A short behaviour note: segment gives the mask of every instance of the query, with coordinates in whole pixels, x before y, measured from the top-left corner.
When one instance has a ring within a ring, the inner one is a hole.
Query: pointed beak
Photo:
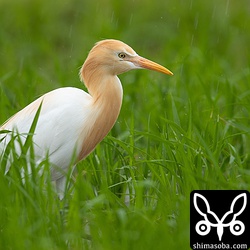
[[[140,56],[137,56],[133,58],[134,59],[130,61],[133,63],[134,63],[134,65],[140,68],[148,69],[151,70],[159,72],[170,75],[174,75],[173,74],[171,71],[157,63],[154,62]]]

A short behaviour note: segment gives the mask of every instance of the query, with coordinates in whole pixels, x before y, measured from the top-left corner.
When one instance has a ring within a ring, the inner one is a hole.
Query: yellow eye
[[[123,59],[127,56],[126,55],[124,52],[120,52],[118,55],[119,58]]]

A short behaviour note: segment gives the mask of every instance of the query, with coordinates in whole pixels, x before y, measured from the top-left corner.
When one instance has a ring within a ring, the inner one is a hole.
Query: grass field
[[[194,189],[250,189],[250,24],[250,1],[187,0],[165,1],[131,1],[103,0],[99,1],[61,0],[0,0],[0,124],[13,114],[44,93],[63,86],[73,86],[84,89],[78,77],[78,70],[95,42],[105,38],[119,39],[129,44],[141,55],[162,64],[175,73],[173,77],[143,70],[130,72],[120,76],[124,89],[123,105],[118,121],[110,133],[89,157],[77,165],[78,173],[72,182],[74,191],[68,190],[63,201],[58,200],[50,182],[46,182],[49,166],[45,170],[44,175],[40,178],[36,172],[23,183],[20,178],[20,169],[15,164],[8,175],[0,174],[0,249],[131,249],[189,249],[189,194]]]

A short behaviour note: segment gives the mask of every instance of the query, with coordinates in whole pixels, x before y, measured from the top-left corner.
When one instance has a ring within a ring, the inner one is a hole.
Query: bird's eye
[[[124,52],[120,52],[118,55],[119,58],[123,59],[127,56],[126,55]]]

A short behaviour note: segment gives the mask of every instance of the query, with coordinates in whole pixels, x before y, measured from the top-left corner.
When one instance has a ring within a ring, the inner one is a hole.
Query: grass
[[[250,19],[248,1],[159,1],[155,3],[151,1],[80,1],[2,0],[0,4],[1,27],[0,32],[0,123],[42,94],[53,89],[64,86],[83,87],[78,79],[78,71],[92,45],[101,38],[116,38],[128,43],[140,54],[166,66],[176,74],[172,77],[145,71],[133,71],[120,76],[124,89],[123,107],[116,125],[105,139],[87,159],[77,165],[78,173],[70,182],[74,191],[67,190],[63,201],[58,200],[49,179],[49,168],[47,160],[43,162],[44,172],[41,177],[36,169],[31,177],[26,175],[26,183],[22,182],[20,166],[27,167],[26,158],[18,159],[7,176],[0,172],[0,245],[2,249],[189,249],[189,194],[194,189],[250,189],[250,93],[249,88],[250,76],[249,63]],[[25,146],[32,147],[30,140]]]

